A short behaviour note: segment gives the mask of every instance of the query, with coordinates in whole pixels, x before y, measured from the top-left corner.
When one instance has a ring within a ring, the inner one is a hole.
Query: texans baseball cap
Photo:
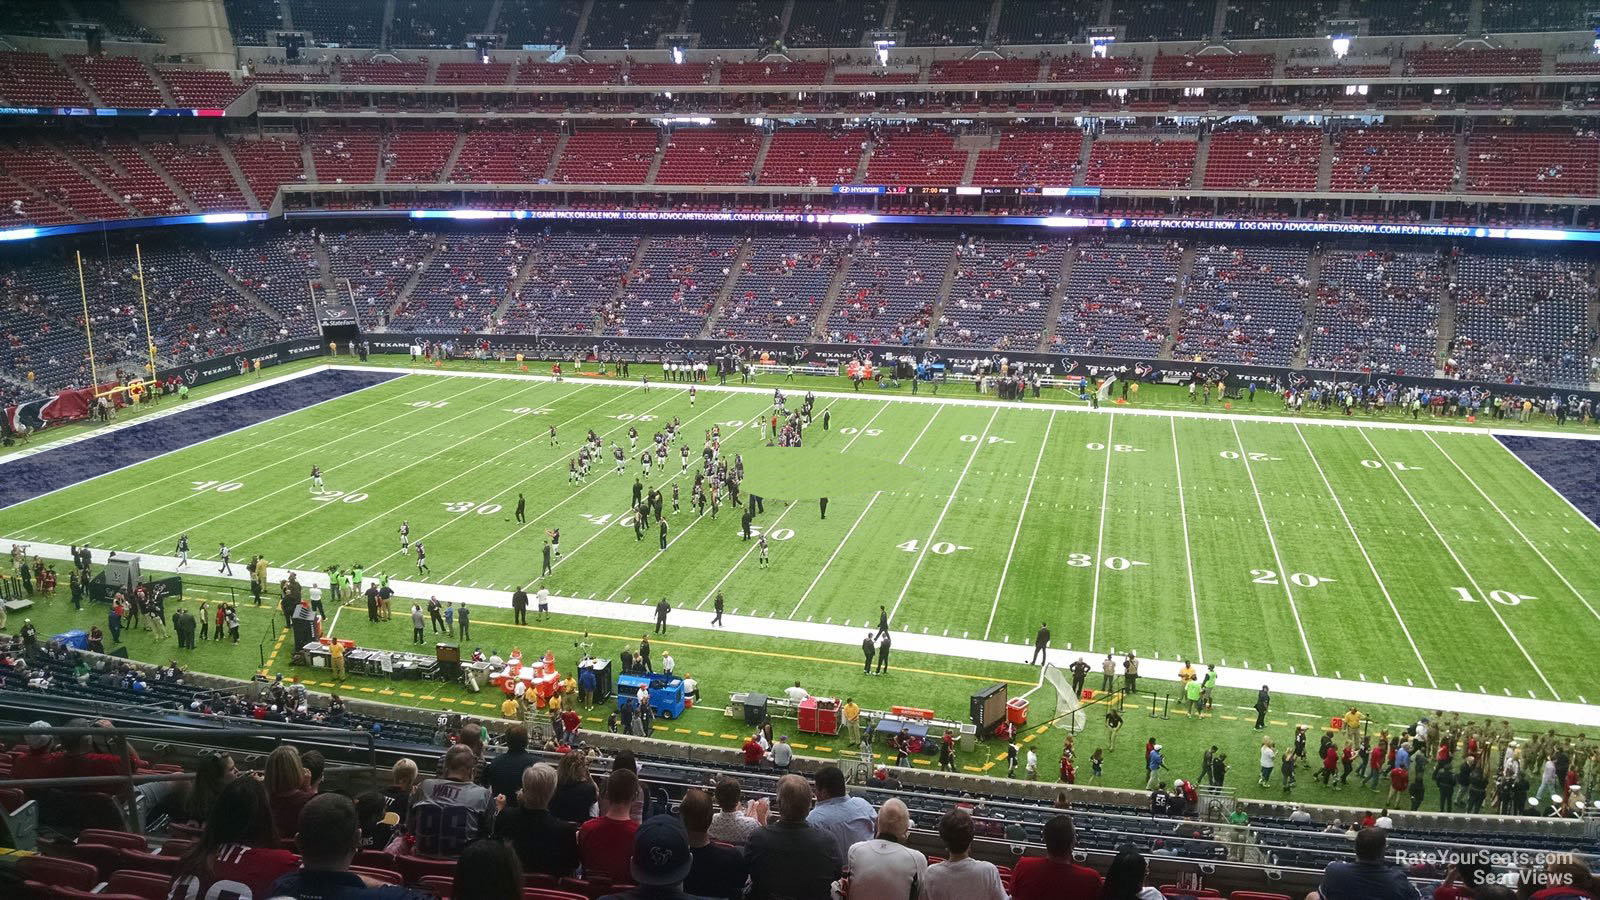
[[[665,886],[681,883],[689,873],[693,862],[686,829],[677,817],[663,814],[652,817],[641,824],[636,833],[630,871],[636,884],[646,886]]]

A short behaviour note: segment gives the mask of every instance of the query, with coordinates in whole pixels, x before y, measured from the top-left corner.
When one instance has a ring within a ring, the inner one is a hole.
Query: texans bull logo
[[[192,386],[196,383],[199,376],[197,369],[189,368],[183,371],[183,377],[186,382]]]
[[[1225,381],[1229,375],[1228,369],[1213,366],[1205,372],[1205,377],[1209,380],[1216,382]]]
[[[1375,381],[1380,392],[1386,393],[1399,387],[1390,379],[1386,378],[1380,378]]]
[[[1058,361],[1064,373],[1071,373],[1077,371],[1081,365],[1076,359],[1064,357]]]

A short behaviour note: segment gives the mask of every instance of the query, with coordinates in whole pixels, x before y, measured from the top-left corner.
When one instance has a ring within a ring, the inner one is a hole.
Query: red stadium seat
[[[26,880],[49,884],[80,888],[86,890],[91,889],[99,883],[99,874],[95,866],[85,862],[56,857],[36,856],[27,856],[17,859],[16,870]]]
[[[432,875],[421,878],[420,887],[424,890],[432,892],[443,900],[449,900],[453,891],[453,878],[443,876]]]
[[[131,850],[122,847],[118,855],[118,868],[160,874],[170,877],[175,876],[181,857],[149,852],[145,850]]]
[[[1229,900],[1293,900],[1289,895],[1275,893],[1269,893],[1250,891],[1235,891],[1229,895]]]
[[[101,881],[121,866],[120,849],[111,845],[80,842],[68,849],[71,857],[95,868]]]
[[[351,865],[350,871],[387,884],[401,885],[407,883],[407,879],[398,871],[358,865]],[[454,863],[449,864],[453,870]]]
[[[1219,897],[1223,896],[1217,890],[1209,888],[1181,888],[1175,885],[1162,885],[1159,889],[1163,895],[1173,897]]]
[[[78,843],[102,844],[136,850],[147,850],[149,845],[142,835],[126,832],[95,828],[88,828],[80,832],[78,836]]]
[[[526,888],[524,892],[524,900],[589,900],[585,895],[559,890],[555,890],[540,888]],[[619,887],[617,891],[623,890]]]
[[[161,846],[158,852],[162,855],[177,857],[181,857],[194,846],[196,840],[189,838],[168,838]]]
[[[453,878],[456,864],[454,860],[424,858],[410,855],[397,856],[397,869],[404,877],[404,884],[418,884],[423,877],[432,875]]]
[[[138,871],[121,870],[114,872],[106,884],[103,892],[114,894],[118,893],[135,895],[143,897],[147,900],[166,900],[173,880],[170,876]]]
[[[367,850],[359,850],[353,860],[353,864],[374,868],[394,871],[398,869],[398,865],[395,855],[381,850]]]

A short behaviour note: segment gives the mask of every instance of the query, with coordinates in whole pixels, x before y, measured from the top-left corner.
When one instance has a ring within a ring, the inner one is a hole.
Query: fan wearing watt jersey
[[[202,836],[179,863],[168,900],[259,900],[271,896],[270,888],[279,877],[298,868],[301,862],[295,853],[277,848],[267,795],[262,782],[254,777],[235,777],[218,793],[215,805],[208,815]]]

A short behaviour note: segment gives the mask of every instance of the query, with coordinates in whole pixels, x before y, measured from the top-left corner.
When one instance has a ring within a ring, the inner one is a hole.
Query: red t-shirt
[[[31,750],[13,759],[11,777],[18,779],[52,778],[65,776],[65,754],[58,752],[40,752]]]
[[[1337,762],[1337,750],[1330,744],[1324,756],[1323,763],[1324,769],[1331,772],[1336,768]]]
[[[631,862],[635,834],[640,824],[632,819],[622,820],[599,817],[588,820],[580,827],[578,835],[579,853],[585,876],[598,875],[610,878],[614,884],[632,883]]]
[[[742,748],[746,765],[756,765],[760,763],[764,757],[764,752],[761,745],[753,739],[749,739],[744,744]]]
[[[1102,880],[1097,870],[1068,862],[1060,862],[1044,857],[1028,857],[1020,860],[1014,868],[1011,896],[1013,900],[1094,900],[1100,896]]]
[[[1409,783],[1409,774],[1407,769],[1400,767],[1396,767],[1390,771],[1391,788],[1395,791],[1403,791],[1407,790]]]
[[[1385,758],[1385,750],[1381,745],[1372,749],[1369,758],[1369,764],[1372,769],[1381,769]]]
[[[272,895],[271,886],[281,876],[299,868],[299,857],[288,850],[248,847],[230,843],[220,848],[213,859],[209,876],[187,875],[175,879],[168,900],[264,900]]]

